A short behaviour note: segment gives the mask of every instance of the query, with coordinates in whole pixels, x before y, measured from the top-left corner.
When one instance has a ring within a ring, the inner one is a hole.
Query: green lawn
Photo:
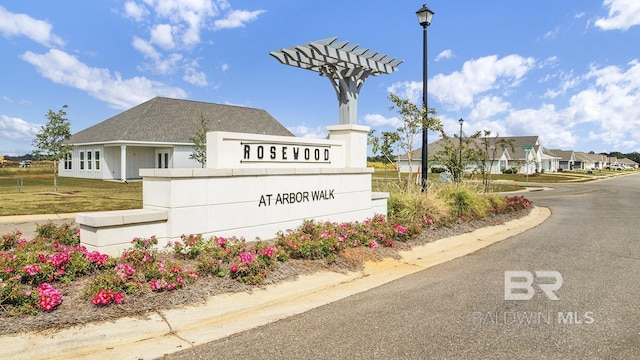
[[[69,213],[77,212],[142,208],[142,181],[124,183],[98,180],[67,178],[58,178],[58,191],[53,193],[53,175],[43,175],[37,176],[25,174],[16,173],[11,177],[0,177],[0,216],[34,214]]]

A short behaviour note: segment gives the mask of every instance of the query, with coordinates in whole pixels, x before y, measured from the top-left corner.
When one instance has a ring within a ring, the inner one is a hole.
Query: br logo
[[[531,300],[534,296],[536,292],[534,288],[534,283],[549,300],[559,300],[558,296],[554,293],[563,285],[563,276],[557,271],[537,271],[533,272],[525,271],[504,271],[504,300]],[[542,282],[540,279],[544,279]]]

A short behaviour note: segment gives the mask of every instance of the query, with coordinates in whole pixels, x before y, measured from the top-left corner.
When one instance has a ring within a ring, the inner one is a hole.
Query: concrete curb
[[[4,358],[19,359],[93,359],[101,355],[119,359],[152,359],[260,326],[342,299],[436,265],[471,253],[534,227],[544,222],[552,214],[548,208],[533,207],[529,215],[501,225],[493,226],[415,247],[409,251],[400,252],[401,258],[367,263],[363,271],[343,274],[330,272],[323,272],[299,277],[297,280],[268,286],[249,293],[222,294],[211,298],[205,304],[149,314],[146,318],[125,318],[112,322],[90,324],[57,331],[0,336],[0,347]]]

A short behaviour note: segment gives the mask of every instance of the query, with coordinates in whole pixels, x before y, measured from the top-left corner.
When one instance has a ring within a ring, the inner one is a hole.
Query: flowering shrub
[[[0,246],[0,309],[7,314],[17,314],[53,311],[62,302],[63,294],[53,286],[58,282],[72,281],[80,276],[94,274],[93,280],[82,294],[96,306],[105,306],[124,303],[126,296],[147,292],[171,291],[184,287],[205,275],[230,278],[246,284],[261,284],[278,263],[290,258],[315,259],[333,262],[342,250],[352,247],[364,247],[372,249],[395,246],[396,242],[410,240],[423,231],[434,227],[435,223],[430,217],[420,215],[409,220],[398,217],[388,219],[382,216],[375,216],[362,222],[340,223],[306,221],[296,229],[278,233],[275,243],[253,242],[248,244],[244,239],[217,237],[206,239],[201,235],[183,235],[180,240],[167,245],[168,252],[160,252],[157,248],[158,241],[155,237],[133,239],[131,248],[123,252],[121,258],[115,259],[95,251],[90,252],[79,244],[78,232],[67,224],[57,227],[52,224],[38,227],[36,237],[30,240],[24,239],[19,231],[2,236]],[[488,206],[496,214],[513,212],[528,208],[533,204],[523,196],[505,197],[495,196]],[[470,211],[451,218],[462,220],[473,220],[477,214]]]
[[[36,229],[36,239],[44,239],[48,241],[65,245],[72,246],[80,244],[79,233],[79,229],[72,227],[72,224],[66,223],[57,226],[51,222],[43,225],[39,225]]]
[[[513,197],[506,196],[506,205],[503,207],[498,207],[494,208],[494,212],[497,214],[507,213],[511,213],[531,207],[532,203],[522,195],[520,196],[511,196]]]
[[[161,291],[166,290],[171,291],[182,287],[186,285],[186,283],[196,281],[199,277],[196,271],[188,270],[178,263],[172,262],[166,263],[159,261],[145,271],[145,276],[151,280],[150,285],[150,289],[154,291]]]
[[[44,283],[37,287],[38,304],[44,311],[49,312],[59,305],[62,301],[62,293],[48,283]]]
[[[211,241],[205,240],[201,234],[195,235],[191,234],[187,236],[183,234],[180,241],[176,241],[175,243],[166,245],[170,248],[172,248],[175,253],[184,257],[193,259],[214,245]],[[222,238],[224,242],[224,238]]]
[[[1,250],[5,251],[15,247],[18,243],[18,242],[21,238],[22,234],[23,233],[17,230],[12,233],[7,234],[2,236],[2,243],[0,247],[0,251]]]
[[[99,306],[104,306],[108,305],[112,303],[118,304],[122,304],[124,301],[124,294],[120,292],[115,292],[109,289],[104,290],[99,290],[97,294],[92,298],[92,304]]]
[[[334,261],[338,253],[348,247],[367,246],[374,249],[380,244],[387,247],[393,247],[396,241],[406,241],[412,238],[423,230],[423,224],[417,223],[402,224],[389,222],[382,216],[378,215],[363,222],[345,223],[319,223],[312,221],[305,221],[298,229],[278,233],[277,246],[283,249],[291,258],[310,259],[324,259],[330,262]]]
[[[62,302],[62,294],[51,284],[61,281],[72,281],[78,277],[99,271],[111,264],[108,256],[97,252],[88,252],[84,246],[80,246],[77,231],[68,224],[64,224],[58,227],[50,223],[36,228],[36,238],[29,240],[23,239],[18,231],[2,237],[3,241],[0,253],[0,306],[4,307],[10,313],[32,313],[38,310],[51,311]],[[53,240],[49,240],[44,236],[51,236]]]

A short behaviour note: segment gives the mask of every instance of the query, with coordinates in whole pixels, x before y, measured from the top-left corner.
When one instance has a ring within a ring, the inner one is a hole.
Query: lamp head
[[[418,21],[421,26],[425,27],[429,26],[432,20],[434,13],[434,12],[430,10],[426,4],[425,4],[416,12],[417,18],[418,16]]]

